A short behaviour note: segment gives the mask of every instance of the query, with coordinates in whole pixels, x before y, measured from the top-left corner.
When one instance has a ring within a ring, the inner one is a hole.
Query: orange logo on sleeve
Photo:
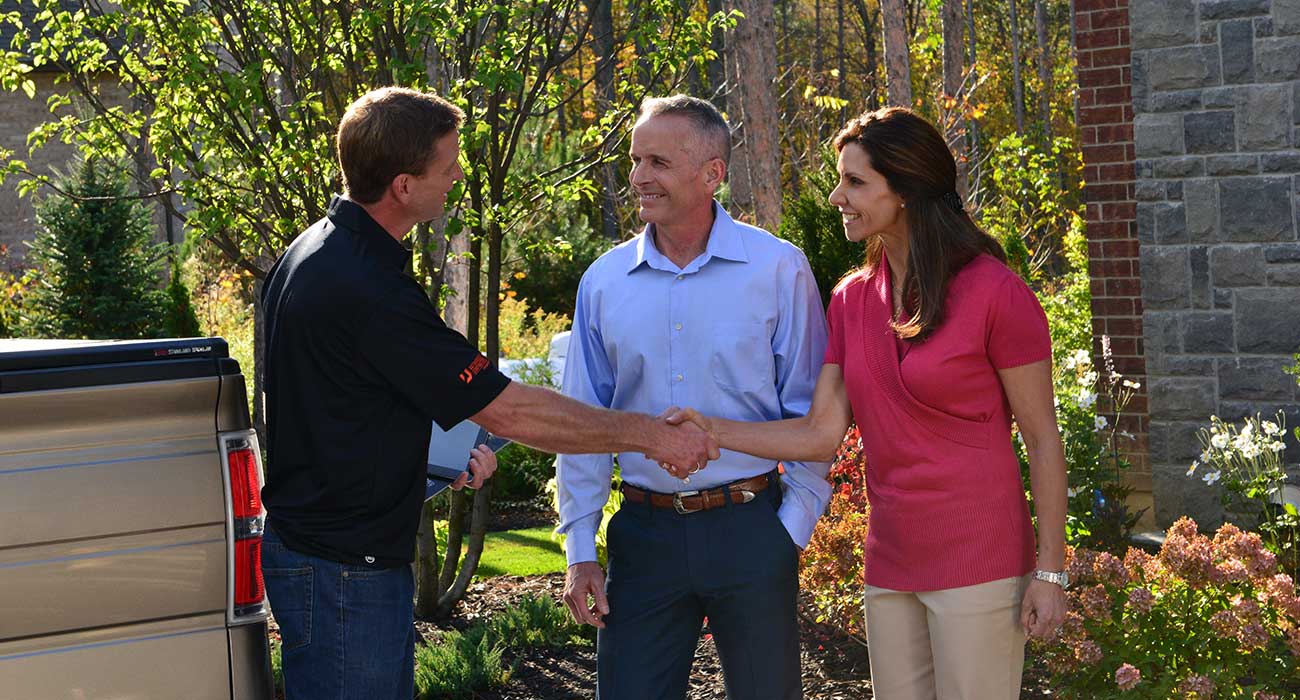
[[[481,371],[489,366],[488,360],[484,356],[480,355],[473,360],[467,368],[460,373],[460,378],[464,383],[469,384]]]

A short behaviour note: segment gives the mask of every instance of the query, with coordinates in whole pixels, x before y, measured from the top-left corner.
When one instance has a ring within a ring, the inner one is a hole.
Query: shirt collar
[[[714,222],[709,235],[705,254],[687,267],[701,267],[714,258],[718,258],[745,263],[749,262],[740,227],[715,199],[713,203]],[[630,273],[645,264],[652,268],[674,272],[678,271],[677,266],[659,251],[654,241],[653,224],[647,224],[637,240],[636,253],[626,272]]]
[[[328,211],[328,217],[335,228],[344,228],[356,234],[367,243],[369,248],[383,263],[399,268],[405,268],[411,257],[411,252],[376,221],[370,215],[362,206],[343,195],[332,196]]]

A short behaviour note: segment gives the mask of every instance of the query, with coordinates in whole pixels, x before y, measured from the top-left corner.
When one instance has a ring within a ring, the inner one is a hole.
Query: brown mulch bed
[[[490,512],[487,530],[493,532],[548,526],[554,527],[558,517],[548,502],[543,499],[533,499],[535,500],[504,503],[494,503]]]
[[[805,615],[801,621],[802,671],[805,700],[858,700],[872,698],[867,650],[862,644],[832,628],[816,624]],[[567,647],[562,649],[534,650],[507,657],[515,666],[515,672],[505,687],[479,693],[475,697],[485,700],[563,700],[594,697],[596,663],[594,647]],[[559,604],[563,589],[563,573],[531,577],[509,576],[496,577],[473,584],[452,618],[444,623],[416,622],[416,628],[424,639],[433,640],[445,629],[464,629],[477,620],[503,610],[528,595],[552,597]],[[721,669],[715,647],[706,627],[701,631],[687,697],[691,700],[722,699],[726,697]],[[1026,673],[1022,698],[1039,698],[1052,695],[1039,668],[1031,667]]]

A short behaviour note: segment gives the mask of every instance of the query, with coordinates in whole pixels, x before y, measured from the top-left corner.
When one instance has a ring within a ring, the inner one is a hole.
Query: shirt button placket
[[[670,361],[670,368],[671,378],[669,392],[672,403],[679,404],[684,400],[678,388],[683,384],[684,376],[682,365],[686,353],[678,351],[681,341],[682,322],[672,320],[680,317],[684,307],[683,298],[684,294],[683,289],[685,275],[678,274],[670,287],[669,302],[669,321],[672,325],[669,335]]]

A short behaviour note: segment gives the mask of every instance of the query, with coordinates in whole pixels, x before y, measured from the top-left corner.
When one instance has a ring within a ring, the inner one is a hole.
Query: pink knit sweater
[[[891,283],[887,261],[844,281],[834,292],[828,310],[830,333],[825,361],[841,365],[854,416],[862,434],[871,512],[865,550],[867,584],[892,590],[921,591],[961,587],[1024,574],[1033,569],[1035,558],[1034,534],[1010,437],[1010,410],[997,371],[1050,358],[1050,338],[1045,314],[1032,292],[1017,275],[994,257],[982,255],[965,266],[949,283],[944,323],[921,345],[899,341],[889,327]]]

